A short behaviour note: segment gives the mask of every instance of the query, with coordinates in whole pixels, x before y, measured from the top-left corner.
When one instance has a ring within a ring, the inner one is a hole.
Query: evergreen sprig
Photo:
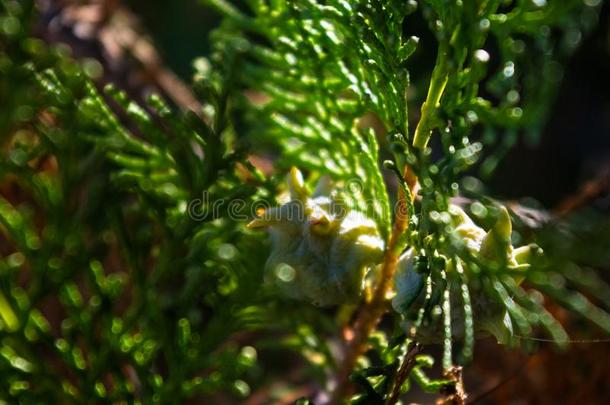
[[[515,272],[505,264],[496,265],[466,250],[449,217],[452,198],[460,193],[459,177],[485,156],[479,168],[484,176],[490,174],[503,154],[514,144],[519,130],[526,128],[534,141],[543,124],[561,72],[561,62],[575,48],[582,32],[591,28],[598,9],[578,1],[520,2],[482,1],[460,2],[437,1],[405,2],[366,0],[353,2],[335,1],[248,2],[248,7],[239,8],[221,0],[207,1],[226,18],[213,37],[217,49],[211,60],[222,70],[228,54],[239,61],[239,80],[248,89],[258,92],[259,101],[245,102],[244,113],[250,139],[270,142],[282,151],[278,162],[286,161],[310,170],[314,175],[327,174],[337,179],[360,178],[365,186],[365,194],[354,199],[373,198],[387,206],[386,187],[379,164],[379,156],[394,156],[385,166],[394,171],[408,196],[410,185],[402,173],[406,166],[417,175],[421,189],[414,207],[408,207],[410,227],[397,246],[393,246],[385,217],[381,223],[389,250],[412,247],[426,264],[422,306],[415,309],[414,328],[425,330],[440,322],[440,329],[433,329],[445,346],[443,366],[448,371],[453,364],[455,334],[463,336],[462,362],[472,358],[475,330],[487,321],[477,308],[504,308],[510,319],[508,340],[528,338],[539,324],[560,344],[565,344],[568,335],[537,298],[536,288],[609,331],[608,313],[594,305],[584,295],[553,286],[552,278],[562,278],[560,270],[540,261],[527,272]],[[407,36],[417,6],[430,29],[435,43],[420,44],[436,50],[436,60],[424,77],[414,77],[410,85],[408,69],[418,62],[412,57],[419,39]],[[497,203],[486,196],[473,195],[477,200],[470,206],[474,219],[489,227],[498,219]],[[406,95],[426,85],[419,118],[407,112],[411,101]],[[373,401],[380,392],[364,383],[368,377],[356,373],[369,401]],[[361,132],[372,115],[377,122],[364,137]],[[527,291],[515,279],[524,276],[529,282]],[[411,133],[409,121],[417,122]]]
[[[51,48],[29,35],[28,24],[35,12],[31,2],[2,1],[2,20],[19,24],[2,42],[2,97],[10,96],[2,117],[0,177],[7,188],[0,198],[0,232],[3,252],[0,261],[0,334],[2,343],[0,362],[0,400],[26,403],[49,402],[125,401],[167,403],[225,390],[240,398],[248,394],[250,388],[243,378],[256,370],[256,349],[244,344],[226,342],[236,332],[252,331],[268,324],[270,311],[263,311],[265,293],[253,294],[251,286],[259,282],[263,257],[244,256],[257,243],[243,233],[240,222],[230,220],[227,204],[218,204],[219,210],[211,212],[214,204],[239,198],[249,205],[256,193],[263,195],[267,186],[263,177],[245,160],[243,149],[232,142],[225,82],[208,83],[214,90],[205,100],[213,117],[205,119],[193,112],[180,114],[155,95],[143,107],[110,85],[101,94],[80,66],[66,54],[65,48]]]
[[[459,395],[454,364],[467,364],[474,354],[474,339],[483,326],[506,343],[529,345],[539,326],[562,347],[570,338],[543,300],[550,299],[610,333],[610,288],[594,269],[607,264],[608,220],[596,217],[547,224],[534,233],[512,212],[513,243],[537,242],[546,253],[519,266],[512,263],[511,222],[498,202],[461,178],[468,171],[488,175],[521,133],[535,141],[549,110],[564,61],[596,20],[600,3],[575,0],[522,1],[372,0],[249,0],[244,4],[218,0],[203,1],[224,16],[221,25],[210,37],[214,49],[208,60],[196,59],[193,89],[205,108],[184,113],[155,94],[140,104],[112,84],[102,86],[61,46],[52,46],[31,35],[37,11],[33,1],[0,0],[0,402],[112,402],[163,403],[198,400],[214,403],[245,398],[255,389],[278,401],[284,391],[305,386],[308,398],[333,389],[335,402],[395,403],[415,382],[427,392]],[[350,303],[329,311],[287,300],[262,285],[267,248],[265,238],[243,227],[260,198],[274,199],[280,188],[250,163],[249,154],[270,155],[277,173],[292,165],[305,169],[311,180],[330,176],[350,206],[374,219],[387,249],[382,263],[369,274],[359,309]],[[413,268],[408,309],[379,321],[389,305],[395,272]],[[423,342],[443,344],[444,379],[430,379],[423,370],[433,366],[433,358],[419,353]],[[474,220],[470,232],[489,230],[485,249],[471,250],[455,218]],[[457,210],[456,196],[470,197],[462,214]],[[421,56],[423,52],[437,55],[430,67]],[[287,367],[303,367],[304,373],[286,373]]]

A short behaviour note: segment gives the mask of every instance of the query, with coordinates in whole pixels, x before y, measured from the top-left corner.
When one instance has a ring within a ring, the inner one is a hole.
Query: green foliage
[[[200,198],[201,204],[193,207],[209,210],[208,204],[241,197],[247,203],[257,193],[264,193],[265,183],[260,174],[247,168],[243,153],[231,140],[225,82],[213,83],[217,94],[208,100],[215,114],[210,124],[193,113],[176,113],[157,96],[151,97],[147,106],[140,106],[109,85],[102,96],[63,47],[52,49],[27,35],[31,3],[3,2],[3,26],[13,19],[24,26],[2,38],[2,97],[12,109],[2,109],[2,151],[0,177],[11,188],[0,199],[0,228],[4,249],[0,263],[0,333],[2,344],[0,363],[0,400],[34,402],[138,401],[166,403],[224,389],[243,397],[250,389],[242,379],[255,371],[256,349],[225,341],[232,333],[259,329],[271,311],[262,311],[264,295],[250,289],[261,281],[262,257],[245,257],[241,252],[252,250],[255,242],[242,232],[241,224],[228,218],[226,203],[213,216],[190,210],[190,202]]]
[[[64,46],[51,46],[30,35],[36,12],[33,1],[0,0],[0,308],[0,400],[11,402],[81,402],[92,401],[164,403],[188,400],[238,401],[257,388],[268,389],[270,399],[282,394],[275,381],[281,377],[289,388],[308,378],[327,391],[341,367],[335,359],[338,333],[355,310],[352,304],[327,311],[283,298],[263,284],[263,270],[269,249],[264,237],[243,227],[261,197],[272,201],[280,190],[248,161],[248,153],[272,154],[277,171],[294,165],[306,170],[313,181],[327,175],[335,180],[350,208],[364,212],[375,221],[387,247],[392,231],[397,190],[412,191],[402,169],[406,166],[418,176],[420,188],[413,205],[408,205],[408,232],[397,236],[399,253],[411,248],[422,285],[407,312],[395,313],[369,337],[370,348],[351,377],[358,390],[354,403],[386,403],[394,392],[405,393],[413,382],[430,392],[439,392],[456,381],[429,379],[423,370],[432,366],[432,359],[419,354],[407,370],[403,365],[415,339],[444,343],[443,368],[471,359],[478,324],[507,319],[512,327],[507,344],[532,336],[539,325],[559,344],[567,343],[567,334],[543,304],[542,293],[610,333],[610,288],[590,268],[609,263],[603,248],[584,256],[569,233],[558,239],[556,231],[527,238],[525,227],[513,216],[514,232],[506,210],[462,177],[468,169],[487,176],[524,129],[533,141],[544,123],[561,71],[561,63],[577,44],[582,33],[595,25],[598,9],[576,0],[530,1],[252,0],[235,6],[223,0],[205,1],[223,15],[223,24],[210,36],[214,51],[209,60],[197,59],[194,89],[205,108],[184,113],[154,95],[142,106],[110,84],[101,90]],[[569,228],[587,236],[587,250],[603,246],[609,226],[589,229],[576,220]],[[481,249],[470,249],[461,224],[467,220],[482,231]],[[458,194],[473,198],[459,223],[449,213]],[[417,67],[422,46],[437,54],[433,66]],[[534,241],[545,250],[544,258],[512,247]],[[301,367],[303,376],[285,378],[287,367]],[[418,38],[407,33],[423,24],[431,28]],[[476,311],[479,306],[495,309],[489,317]],[[368,284],[378,282],[374,270]]]
[[[455,336],[464,336],[461,358],[466,361],[473,355],[474,328],[490,322],[489,330],[508,329],[496,336],[508,333],[509,339],[528,337],[539,324],[560,344],[566,344],[567,334],[542,305],[537,288],[610,332],[609,315],[578,293],[572,293],[550,281],[561,276],[561,270],[533,257],[512,269],[511,226],[504,208],[498,210],[497,203],[471,188],[460,186],[460,176],[474,165],[485,175],[491,174],[498,160],[515,142],[520,129],[527,128],[530,139],[535,140],[543,124],[562,70],[560,62],[574,49],[582,33],[595,25],[596,9],[579,1],[519,2],[481,1],[461,2],[429,1],[416,2],[370,1],[347,2],[339,1],[249,2],[249,8],[240,9],[221,0],[209,0],[210,4],[226,16],[222,27],[213,35],[217,51],[211,59],[222,70],[228,57],[239,60],[242,85],[261,92],[265,101],[246,103],[244,110],[250,138],[269,142],[281,149],[280,159],[310,170],[314,174],[329,174],[338,179],[362,179],[365,196],[360,197],[386,202],[378,155],[394,157],[385,166],[393,170],[401,183],[403,165],[408,164],[419,178],[421,199],[410,210],[410,226],[402,246],[412,247],[424,267],[425,284],[419,306],[413,308],[415,336],[441,339],[445,346],[443,365],[447,370],[453,362]],[[475,199],[470,207],[473,220],[491,231],[482,243],[481,252],[469,253],[458,225],[448,215],[451,197],[459,196],[460,192]],[[431,30],[436,43],[421,44],[436,49],[436,63],[421,77],[409,77],[407,69],[418,62],[412,60],[419,39],[403,34],[417,17],[416,6]],[[426,85],[425,99],[416,95],[422,106],[415,130],[408,129],[414,114],[408,114],[409,93]],[[367,212],[387,230],[386,217],[369,208]],[[492,227],[499,214],[504,225]],[[519,283],[524,276],[528,281],[527,291]],[[380,143],[380,153],[372,152]],[[514,253],[531,250],[523,247]],[[486,159],[476,166],[482,155]]]

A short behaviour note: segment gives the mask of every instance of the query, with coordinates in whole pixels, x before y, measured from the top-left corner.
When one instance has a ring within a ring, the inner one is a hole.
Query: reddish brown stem
[[[393,279],[400,253],[398,242],[407,229],[408,225],[408,205],[413,201],[408,201],[402,188],[399,189],[394,225],[386,249],[378,283],[375,289],[372,299],[361,308],[354,324],[350,340],[346,342],[346,353],[337,377],[337,385],[331,399],[331,404],[339,405],[351,390],[349,377],[353,370],[357,360],[367,349],[366,341],[371,333],[375,328],[386,310],[386,298],[393,284]],[[411,191],[412,196],[417,183],[416,177],[405,168],[404,176]]]
[[[610,170],[606,170],[606,173],[594,179],[587,181],[575,194],[570,196],[561,202],[555,210],[555,214],[561,217],[564,217],[582,207],[599,196],[610,188]]]
[[[399,369],[396,376],[394,385],[392,393],[387,402],[387,405],[393,405],[397,403],[399,399],[402,386],[412,371],[416,364],[416,355],[421,351],[422,347],[419,343],[412,343],[409,348]]]

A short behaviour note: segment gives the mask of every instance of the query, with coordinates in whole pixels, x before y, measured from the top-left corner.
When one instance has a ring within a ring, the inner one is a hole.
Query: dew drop
[[[294,281],[295,275],[296,277],[296,272],[294,268],[291,266],[285,263],[280,263],[276,268],[275,272],[277,277],[282,281],[287,283],[290,282]]]

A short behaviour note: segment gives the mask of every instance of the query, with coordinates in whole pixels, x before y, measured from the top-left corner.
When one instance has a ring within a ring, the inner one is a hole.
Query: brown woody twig
[[[358,358],[365,352],[367,347],[366,342],[370,334],[374,329],[385,312],[387,296],[392,287],[394,274],[397,266],[400,253],[398,241],[408,228],[408,204],[412,203],[413,192],[417,185],[417,177],[405,167],[404,177],[411,192],[411,202],[403,189],[399,188],[397,207],[394,225],[386,248],[379,281],[374,291],[372,299],[361,308],[354,324],[353,333],[347,334],[351,339],[347,341],[346,354],[337,377],[337,385],[332,395],[330,404],[340,404],[342,400],[351,390],[349,378]]]
[[[404,383],[410,374],[416,364],[415,356],[421,351],[422,347],[419,343],[415,342],[410,345],[410,346],[398,371],[395,380],[393,389],[391,395],[387,401],[387,405],[392,405],[396,404],[400,396],[401,387]]]

